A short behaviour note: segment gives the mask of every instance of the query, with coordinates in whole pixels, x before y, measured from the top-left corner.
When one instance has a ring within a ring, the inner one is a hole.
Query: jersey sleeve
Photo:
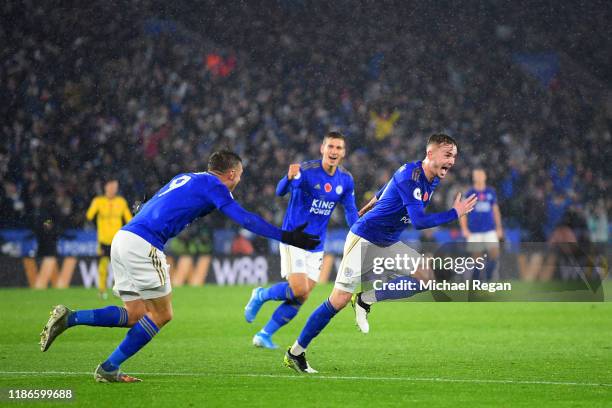
[[[257,215],[248,211],[243,208],[236,202],[232,200],[232,202],[219,208],[222,213],[246,229],[256,234],[279,241],[282,239],[282,230],[279,228],[269,223]]]
[[[493,205],[497,204],[497,195],[495,189],[491,189],[490,191],[492,199],[491,200],[491,204]]]
[[[209,198],[213,203],[217,209],[221,210],[224,207],[230,204],[235,202],[235,201],[228,188],[224,184],[220,183],[213,186],[211,190],[207,194]]]
[[[97,197],[92,200],[92,201],[86,213],[86,216],[87,220],[92,221],[97,213],[98,211],[98,203],[99,201]]]
[[[399,194],[402,199],[403,204],[407,211],[412,225],[418,230],[430,228],[450,222],[458,218],[457,212],[454,208],[445,212],[429,214],[424,213],[425,206],[422,200],[422,191],[418,184],[412,180],[402,182],[396,179]]]
[[[286,174],[279,182],[276,189],[276,196],[284,196],[290,191],[297,188],[301,185],[303,178],[304,180],[304,175],[301,170],[293,180],[289,180]]]
[[[412,180],[403,180],[394,175],[394,180],[396,183],[398,191],[403,203],[404,207],[413,206],[420,206],[421,208],[425,208],[422,199],[422,190],[416,182]]]
[[[356,222],[359,217],[357,208],[355,202],[354,186],[354,182],[352,178],[347,184],[347,188],[344,193],[342,199],[342,204],[344,208],[345,216],[346,221],[349,228]]]
[[[381,199],[380,198],[382,195],[388,184],[389,183],[385,183],[376,193],[375,195],[377,199]]]
[[[458,219],[458,215],[455,209],[453,208],[447,211],[439,213],[426,214],[422,205],[411,205],[406,207],[412,225],[418,230],[426,229],[445,224]]]

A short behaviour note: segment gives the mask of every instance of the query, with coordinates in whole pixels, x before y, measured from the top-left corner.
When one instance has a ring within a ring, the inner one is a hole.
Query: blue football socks
[[[116,306],[110,306],[100,309],[75,311],[68,316],[67,325],[70,327],[80,325],[108,327],[125,327],[128,322],[128,313],[125,308]]]
[[[395,284],[395,290],[385,289],[375,290],[375,296],[377,301],[400,299],[408,298],[423,291],[420,288],[419,280],[415,278],[406,276],[399,276],[387,282]]]
[[[294,300],[294,295],[290,287],[288,282],[280,282],[273,285],[268,288],[264,288],[261,293],[260,297],[262,301],[275,300]]]
[[[159,328],[157,326],[149,317],[145,315],[128,331],[123,341],[122,342],[102,365],[103,370],[111,372],[118,369],[122,363],[141,349],[159,332]]]
[[[325,328],[332,318],[339,312],[333,307],[328,299],[323,303],[311,314],[298,338],[297,342],[302,348],[306,349],[312,340]]]
[[[299,302],[286,300],[286,301],[280,304],[274,312],[271,318],[261,331],[265,332],[267,334],[272,335],[282,327],[292,320],[297,314],[301,305]]]

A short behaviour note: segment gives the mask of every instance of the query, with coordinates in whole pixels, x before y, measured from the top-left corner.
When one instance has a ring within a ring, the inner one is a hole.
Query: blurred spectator
[[[556,192],[563,193],[573,190],[574,185],[574,181],[575,171],[572,165],[568,164],[564,166],[560,166],[556,163],[551,166],[550,173],[551,180],[554,188]]]
[[[500,206],[509,224],[526,229],[526,240],[542,240],[543,218],[549,234],[570,204],[553,197],[572,194],[571,205],[579,207],[601,199],[603,216],[609,214],[609,151],[612,122],[601,94],[612,77],[607,19],[593,7],[577,2],[565,7],[545,8],[520,0],[511,5],[491,1],[475,6],[454,7],[428,2],[406,6],[399,2],[393,13],[375,3],[309,2],[299,10],[277,8],[263,14],[258,4],[208,4],[196,12],[190,3],[178,0],[167,10],[147,0],[120,5],[96,0],[68,12],[43,2],[27,1],[2,3],[1,51],[0,92],[2,96],[0,138],[0,228],[26,226],[43,199],[53,198],[70,227],[81,227],[90,192],[87,188],[109,171],[119,178],[129,203],[148,198],[179,171],[204,171],[208,154],[221,147],[231,147],[245,158],[244,181],[235,193],[246,207],[279,224],[284,202],[274,197],[274,187],[289,163],[316,156],[321,135],[333,128],[341,129],[349,138],[347,164],[356,181],[356,192],[362,205],[402,163],[422,158],[426,136],[437,130],[456,136],[460,145],[457,165],[434,198],[432,211],[446,206],[448,193],[463,189],[473,167],[483,166],[500,192]],[[561,64],[548,88],[514,64],[513,55],[535,53],[548,49]],[[213,227],[224,227],[227,221],[217,218],[206,223]]]
[[[567,210],[572,202],[570,198],[560,192],[555,194],[547,200],[547,218],[545,224],[545,233],[550,234],[563,218]]]
[[[31,228],[33,235],[37,242],[37,250],[36,255],[39,257],[56,257],[58,253],[58,245],[60,238],[74,239],[76,235],[66,232],[65,227],[60,216],[59,218],[56,212],[51,205],[50,208],[46,208],[44,212],[33,218]]]
[[[605,202],[602,198],[593,203],[589,203],[587,210],[587,223],[591,241],[595,243],[609,243],[609,222],[605,206]]]
[[[241,229],[235,237],[232,243],[231,250],[231,255],[253,255],[254,252],[254,248],[249,238],[252,234],[247,230]]]
[[[21,195],[15,183],[9,181],[4,183],[3,188],[2,195],[0,195],[0,214],[2,214],[2,218],[6,220],[5,222],[7,226],[18,225],[26,220],[26,210],[24,202],[21,197]]]
[[[212,251],[212,243],[209,232],[207,228],[198,228],[188,227],[182,231],[179,235],[169,241],[168,250],[170,254],[177,257],[185,255],[192,256],[210,254]]]
[[[377,141],[382,141],[386,139],[389,135],[393,133],[395,124],[400,117],[400,113],[397,111],[393,111],[390,115],[390,113],[386,111],[381,114],[371,110],[370,115],[375,131],[375,137]]]

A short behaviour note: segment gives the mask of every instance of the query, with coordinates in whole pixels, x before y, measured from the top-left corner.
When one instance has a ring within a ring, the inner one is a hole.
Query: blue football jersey
[[[123,230],[129,231],[143,238],[157,248],[162,250],[166,242],[177,234],[197,218],[202,217],[235,201],[228,188],[215,176],[206,172],[200,173],[185,173],[175,176],[169,183],[164,186],[149,200],[144,204],[142,208],[129,223],[122,227]]]
[[[467,215],[467,223],[469,231],[476,233],[492,231],[496,229],[493,210],[494,206],[497,202],[496,192],[493,188],[487,187],[481,191],[472,188],[467,191],[465,196],[468,197],[473,194],[476,194],[477,198],[477,202],[472,212]]]
[[[410,222],[407,206],[421,205],[424,209],[430,202],[435,189],[440,181],[436,176],[431,183],[427,180],[420,161],[405,164],[396,171],[390,181],[383,187],[382,192],[374,207],[356,222],[351,229],[353,233],[377,245],[385,247],[398,242],[400,235]]]
[[[290,191],[291,195],[283,223],[283,230],[290,230],[307,222],[306,232],[320,237],[321,244],[311,251],[316,252],[323,250],[327,226],[331,215],[334,209],[339,202],[343,205],[348,225],[351,226],[358,218],[354,195],[354,183],[352,175],[340,165],[332,176],[328,174],[323,169],[321,160],[302,162],[299,176],[288,182],[287,175],[280,181],[277,190],[277,195],[283,195]]]

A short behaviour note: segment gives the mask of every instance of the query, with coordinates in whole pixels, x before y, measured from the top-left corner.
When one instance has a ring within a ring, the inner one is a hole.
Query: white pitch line
[[[240,377],[292,379],[335,380],[382,381],[425,382],[458,383],[478,383],[501,384],[538,385],[586,386],[589,387],[612,387],[612,383],[592,383],[576,382],[554,381],[528,380],[490,379],[462,379],[429,377],[379,377],[357,376],[339,376],[317,375],[287,375],[265,374],[238,374],[192,373],[187,372],[169,373],[132,372],[131,375],[156,376],[173,376],[196,377]],[[41,372],[30,371],[0,371],[0,376],[21,375],[48,376],[58,375],[73,376],[92,376],[93,372],[48,371]]]

